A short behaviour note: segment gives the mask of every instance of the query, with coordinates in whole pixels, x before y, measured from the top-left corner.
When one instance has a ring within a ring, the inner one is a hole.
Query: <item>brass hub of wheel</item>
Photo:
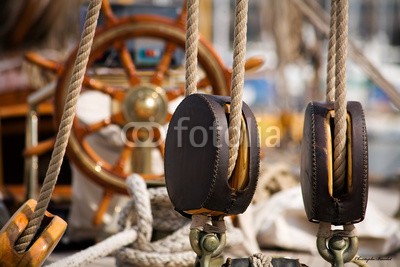
[[[150,84],[142,84],[130,89],[125,98],[122,104],[122,111],[126,120],[129,122],[153,122],[161,124],[165,124],[168,112],[168,101],[164,90],[160,87]]]

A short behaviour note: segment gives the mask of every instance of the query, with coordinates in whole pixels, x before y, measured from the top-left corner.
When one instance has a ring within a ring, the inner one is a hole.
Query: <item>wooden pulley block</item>
[[[343,225],[360,222],[364,219],[367,202],[368,188],[368,150],[366,124],[362,107],[359,102],[348,101],[347,106],[346,174],[344,191],[336,191],[333,185],[334,125],[334,104],[313,102],[308,105],[305,114],[301,162],[301,184],[304,204],[308,219],[313,222],[328,222],[335,225]]]
[[[19,209],[2,229],[0,233],[0,265],[13,267],[18,266],[41,266],[56,246],[66,230],[67,224],[64,220],[47,212],[43,218],[42,225],[39,229],[43,229],[34,239],[25,252],[21,253],[17,252],[14,247],[17,240],[27,226],[29,219],[33,213],[37,203],[32,198],[25,203]]]
[[[255,192],[259,171],[260,152],[257,125],[255,118],[249,107],[243,102],[242,115],[241,140],[235,169],[231,177],[228,177],[228,161],[229,139],[228,128],[230,97],[200,94],[194,94],[185,98],[177,108],[170,122],[166,138],[165,155],[165,179],[169,196],[176,210],[188,216],[195,214],[204,214],[210,216],[228,215],[243,213],[250,203]]]

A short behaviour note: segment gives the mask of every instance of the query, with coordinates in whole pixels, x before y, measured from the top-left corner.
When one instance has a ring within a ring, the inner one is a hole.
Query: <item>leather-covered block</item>
[[[186,215],[201,213],[205,213],[212,216],[244,213],[251,201],[255,191],[259,172],[260,157],[258,132],[255,118],[249,107],[243,102],[243,116],[246,126],[249,145],[248,150],[248,162],[247,183],[243,189],[236,190],[229,185],[227,174],[228,164],[229,137],[228,132],[228,118],[226,112],[226,105],[231,103],[229,97],[200,94],[194,94],[185,98],[177,108],[170,122],[166,138],[165,155],[165,173],[166,185],[169,196],[176,210]]]
[[[313,222],[329,222],[335,225],[342,225],[359,222],[364,219],[367,202],[368,192],[368,150],[366,124],[363,111],[360,102],[349,101],[347,104],[348,119],[347,136],[347,154],[346,187],[344,192],[336,192],[333,186],[333,153],[334,126],[332,117],[334,117],[334,104],[313,102],[308,105],[305,113],[301,160],[301,184],[304,204],[308,219]]]

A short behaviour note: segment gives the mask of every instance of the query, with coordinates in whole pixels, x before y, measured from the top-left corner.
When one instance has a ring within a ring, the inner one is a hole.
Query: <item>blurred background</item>
[[[2,0],[0,6],[0,198],[3,202],[3,215],[0,222],[4,222],[26,198],[34,196],[44,177],[51,154],[51,141],[56,131],[55,108],[61,103],[53,97],[55,90],[66,89],[59,82],[69,75],[64,71],[70,67],[69,59],[78,43],[87,6],[86,0],[50,1],[20,1]],[[310,101],[324,101],[326,86],[327,38],[325,29],[329,22],[330,0],[251,0],[249,8],[247,58],[257,58],[260,63],[246,72],[244,99],[256,115],[259,126],[263,158],[261,185],[256,202],[266,201],[281,192],[299,186],[300,150],[304,109]],[[366,116],[369,144],[369,177],[374,205],[390,223],[391,232],[380,236],[381,246],[374,252],[384,255],[397,252],[400,246],[400,114],[399,110],[400,80],[400,0],[350,0],[349,33],[353,46],[348,62],[347,99],[361,102]],[[212,47],[206,53],[217,57],[228,73],[232,63],[232,54],[234,15],[234,0],[202,0],[200,10],[200,33]],[[125,42],[139,75],[147,81],[165,53],[168,41],[163,38],[139,35],[119,38]],[[109,0],[116,18],[147,14],[159,16],[174,21],[182,10],[182,0]],[[87,174],[71,157],[66,157],[52,203],[53,212],[69,218],[71,204],[78,193],[72,185],[74,179],[84,179]],[[112,45],[95,58],[88,73],[105,84],[125,87],[126,80],[121,73],[122,63]],[[177,42],[179,47],[174,52],[162,85],[167,94],[184,85],[184,48]],[[99,102],[83,98],[78,114],[82,121],[98,121],[104,103],[92,108],[87,106],[108,102],[97,98]],[[120,203],[114,199],[105,217],[99,221],[101,226],[85,239],[94,240],[99,230],[111,232],[116,230],[105,229],[114,222]],[[154,172],[162,170],[162,158],[156,156],[151,159],[144,152],[142,163],[135,163],[136,167],[149,159]],[[259,245],[268,248],[293,249],[294,245],[259,241]],[[216,93],[225,91],[214,88],[212,76],[203,88],[205,92]],[[103,188],[90,180],[83,182],[88,187],[98,187],[96,192],[101,195]],[[48,95],[39,103],[34,102],[33,96],[40,91]],[[171,112],[183,97],[179,96],[169,103]],[[201,63],[203,69],[198,77],[208,77],[207,64]],[[34,154],[27,148],[36,146],[43,141],[47,141]],[[102,197],[93,200],[92,214],[96,214],[97,205]],[[88,223],[75,223],[75,228],[90,227],[91,217]],[[107,18],[103,15],[98,24],[108,27]],[[59,84],[51,90],[43,90],[51,83]],[[99,134],[115,134],[111,128]],[[258,238],[272,238],[266,234],[259,233]],[[103,142],[93,141],[94,146],[104,146]],[[114,160],[120,153],[105,157]],[[105,144],[109,154],[114,149]],[[367,253],[374,253],[373,246]],[[102,148],[95,153],[102,154]]]

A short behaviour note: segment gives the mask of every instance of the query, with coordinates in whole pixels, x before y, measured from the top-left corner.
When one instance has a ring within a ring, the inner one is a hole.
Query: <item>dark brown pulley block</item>
[[[170,122],[166,139],[165,154],[165,176],[167,191],[176,210],[188,216],[195,214],[205,214],[209,216],[229,215],[243,213],[247,208],[251,201],[255,191],[259,173],[260,151],[257,126],[255,118],[249,107],[243,102],[242,115],[241,140],[235,169],[231,177],[227,177],[228,167],[229,134],[228,129],[230,97],[200,94],[194,94],[185,98],[177,108]]]
[[[349,101],[347,104],[347,125],[346,166],[345,189],[339,192],[333,187],[334,123],[334,104],[313,102],[308,105],[305,114],[302,148],[301,163],[301,184],[304,204],[308,219],[313,222],[329,222],[335,225],[343,225],[360,222],[364,219],[368,195],[368,149],[366,125],[362,105],[358,102]]]

